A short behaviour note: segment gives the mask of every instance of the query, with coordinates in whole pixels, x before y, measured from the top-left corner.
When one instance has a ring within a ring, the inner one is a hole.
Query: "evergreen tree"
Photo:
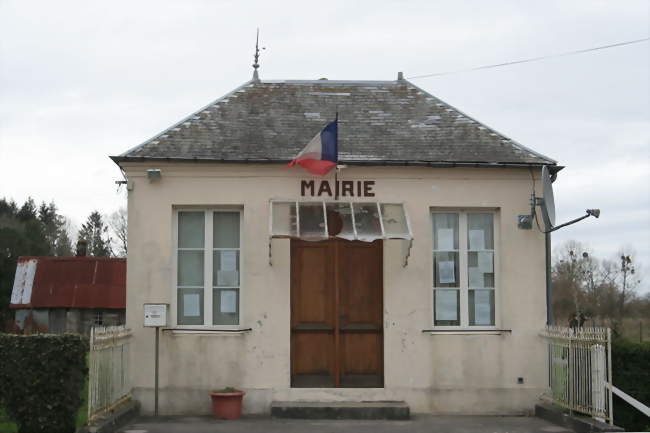
[[[7,201],[3,198],[4,199],[0,199],[0,217],[5,216],[9,217],[13,217],[17,214],[18,210],[17,204],[13,200],[9,201]]]
[[[111,246],[111,240],[108,231],[108,226],[104,224],[101,214],[94,210],[83,225],[78,234],[78,239],[83,239],[87,241],[87,250],[90,255],[97,257],[109,257],[112,255]]]
[[[67,256],[73,256],[73,250],[72,241],[69,236],[66,228],[65,227],[60,230],[57,238],[54,253],[55,255],[60,257]]]
[[[18,219],[22,221],[27,221],[32,220],[37,218],[37,214],[36,205],[34,201],[30,196],[28,198],[20,209],[17,214]]]
[[[65,217],[57,213],[56,203],[52,202],[49,205],[44,202],[40,206],[38,212],[38,220],[42,223],[44,232],[50,248],[49,255],[66,256],[72,255],[72,247],[71,242],[66,230],[66,225],[67,221]]]
[[[49,245],[49,254],[53,255],[56,245],[56,241],[58,237],[59,227],[59,219],[56,211],[56,207],[53,202],[48,205],[44,202],[42,202],[38,210],[38,218],[43,226],[43,231]]]

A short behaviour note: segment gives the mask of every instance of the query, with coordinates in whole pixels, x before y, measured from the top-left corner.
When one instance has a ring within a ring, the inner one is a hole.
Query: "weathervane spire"
[[[258,61],[260,56],[259,43],[259,28],[257,28],[256,39],[256,43],[254,59],[254,64],[252,65],[254,69],[253,80],[255,81],[259,81],[259,77],[258,72],[259,65]]]

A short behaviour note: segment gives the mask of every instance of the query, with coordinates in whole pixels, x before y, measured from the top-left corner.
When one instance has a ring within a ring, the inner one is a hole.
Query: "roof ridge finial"
[[[258,73],[260,52],[259,47],[259,28],[257,28],[256,39],[256,44],[255,51],[253,69],[254,67],[253,81],[260,81]],[[264,47],[261,49],[265,49]]]

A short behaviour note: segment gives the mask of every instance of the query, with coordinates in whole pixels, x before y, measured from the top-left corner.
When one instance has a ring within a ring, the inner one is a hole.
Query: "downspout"
[[[551,233],[547,232],[545,235],[545,250],[546,272],[546,293],[547,315],[547,325],[553,325],[553,316],[552,293],[552,284],[551,261]],[[551,175],[551,182],[555,181],[557,177],[557,171]]]
[[[547,315],[547,320],[546,322],[548,326],[553,325],[553,317],[552,294],[552,286],[551,263],[551,232],[545,234],[545,242],[546,264],[546,293]]]

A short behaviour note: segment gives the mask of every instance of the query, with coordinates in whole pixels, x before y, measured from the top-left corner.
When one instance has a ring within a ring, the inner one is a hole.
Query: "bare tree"
[[[620,259],[619,277],[620,283],[620,289],[618,305],[618,315],[620,321],[624,316],[626,303],[629,302],[634,295],[634,290],[640,281],[635,274],[636,271],[634,261],[635,252],[629,248],[624,248],[619,251]]]
[[[553,267],[553,303],[556,319],[559,323],[579,317],[591,319],[593,323],[620,325],[623,319],[632,311],[643,310],[637,305],[644,305],[641,301],[635,303],[636,297],[635,289],[640,282],[638,265],[635,261],[635,253],[628,248],[621,249],[615,260],[599,260],[590,253],[587,247],[576,241],[568,241],[556,249]],[[632,303],[634,308],[629,308]]]
[[[565,317],[571,317],[576,314],[587,312],[591,315],[591,307],[593,303],[593,295],[595,291],[598,263],[588,251],[586,247],[579,242],[569,241],[556,250],[555,262],[552,269],[554,289],[553,293],[554,297],[553,301],[556,318]]]
[[[114,236],[115,242],[115,247],[116,255],[120,257],[126,257],[127,251],[127,211],[125,207],[120,207],[117,211],[113,212],[108,218],[108,224]]]

